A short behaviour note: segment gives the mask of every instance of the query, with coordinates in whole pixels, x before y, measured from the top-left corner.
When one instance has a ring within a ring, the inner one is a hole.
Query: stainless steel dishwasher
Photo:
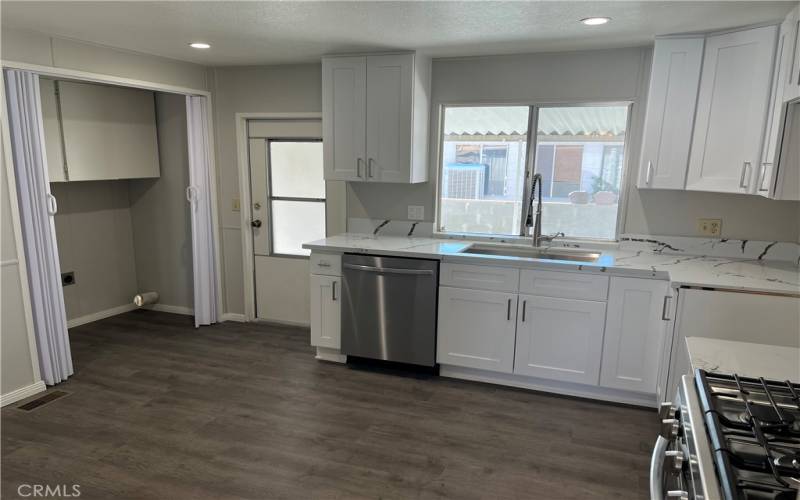
[[[365,255],[344,254],[342,262],[343,274],[342,294],[341,353],[351,356],[400,362],[431,367],[435,366],[437,292],[438,288],[438,261]]]

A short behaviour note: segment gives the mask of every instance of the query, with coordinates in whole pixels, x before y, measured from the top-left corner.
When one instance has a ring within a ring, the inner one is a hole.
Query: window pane
[[[272,252],[276,254],[309,255],[311,251],[301,248],[302,243],[325,238],[325,202],[304,201],[273,200],[271,204],[272,234]]]
[[[564,233],[569,237],[578,237],[610,240],[615,238],[619,196],[624,162],[623,157],[628,110],[627,106],[586,106],[582,107],[549,107],[539,109],[535,169],[542,177],[543,199],[542,234]]]
[[[526,158],[529,108],[525,106],[484,106],[480,107],[451,107],[445,109],[442,149],[442,168],[439,230],[446,232],[518,235],[520,230]]]
[[[270,141],[269,145],[272,197],[281,197],[325,198],[325,184],[323,178],[323,163],[322,142],[296,142]]]

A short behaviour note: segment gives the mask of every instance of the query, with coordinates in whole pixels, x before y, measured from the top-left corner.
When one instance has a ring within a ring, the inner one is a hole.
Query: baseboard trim
[[[316,352],[315,359],[323,361],[333,362],[338,363],[347,363],[347,356],[342,354],[341,354],[340,350],[322,347],[317,347]]]
[[[572,383],[548,380],[520,375],[500,373],[483,370],[445,365],[440,365],[440,376],[452,378],[514,387],[551,393],[565,396],[604,401],[642,407],[653,408],[657,406],[657,397],[653,395],[636,393],[594,386],[589,386]]]
[[[100,311],[72,319],[67,321],[67,327],[72,328],[103,319],[135,310],[137,308],[134,304],[130,303]]]
[[[272,324],[280,326],[285,326],[305,328],[310,328],[310,322],[299,322],[283,320],[261,318],[257,318],[253,321],[268,324]]]
[[[153,311],[164,312],[183,315],[194,316],[194,312],[192,308],[181,306],[172,305],[156,303],[151,305],[143,306],[142,309],[153,310]]]
[[[247,318],[244,314],[236,313],[223,313],[221,317],[221,321],[243,322],[241,323],[247,322]]]
[[[42,381],[38,381],[34,383],[17,389],[5,394],[0,395],[0,407],[3,407],[42,392],[46,390],[46,384]]]

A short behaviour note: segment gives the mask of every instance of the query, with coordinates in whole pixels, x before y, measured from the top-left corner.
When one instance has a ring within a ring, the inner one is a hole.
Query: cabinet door
[[[690,158],[686,189],[692,190],[738,193],[753,193],[756,188],[755,176],[760,162],[764,127],[766,120],[777,30],[776,25],[708,37],[706,44]]]
[[[130,88],[70,82],[59,82],[59,95],[68,179],[74,181],[159,177],[159,163],[155,116],[155,102],[153,92]]]
[[[62,182],[67,180],[65,174],[61,133],[61,126],[59,118],[58,101],[55,80],[41,79],[39,81],[40,90],[42,113],[46,158],[48,170],[48,178],[49,182]]]
[[[411,164],[412,103],[414,60],[413,54],[367,56],[367,127],[366,142],[368,179],[383,182],[410,182]]]
[[[605,329],[600,384],[605,387],[656,394],[657,390],[658,376],[664,346],[667,320],[662,319],[669,285],[664,281],[634,278],[619,278],[613,277],[611,281]]]
[[[650,80],[638,187],[645,188],[683,189],[685,185],[694,116],[703,53],[704,37],[687,39],[656,39]]]
[[[787,40],[788,46],[788,51],[790,52],[792,61],[786,75],[784,91],[784,100],[791,100],[800,98],[800,7],[796,7],[785,19],[788,24],[787,28],[791,37]]]
[[[312,275],[311,274],[311,345],[336,349],[340,349],[341,330],[340,321],[341,313],[340,298],[341,278],[337,276]]]
[[[326,180],[339,180],[354,181],[365,180],[366,172],[365,144],[366,130],[366,57],[342,57],[324,58],[322,62],[324,176]]]
[[[509,373],[513,371],[517,299],[516,294],[445,287],[439,287],[439,294],[437,349],[437,363]]]
[[[602,302],[526,295],[520,295],[520,310],[516,341],[514,373],[570,382],[597,385],[599,375],[606,304]]]

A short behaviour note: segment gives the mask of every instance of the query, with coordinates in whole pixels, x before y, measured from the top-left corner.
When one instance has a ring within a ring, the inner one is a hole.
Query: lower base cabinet
[[[520,312],[516,335],[516,343],[514,373],[562,381],[597,385],[600,370],[602,351],[606,304],[601,302],[526,295],[520,295]]]
[[[665,298],[669,293],[669,284],[663,281],[635,278],[611,278],[602,360],[600,385],[610,388],[656,394],[658,389],[659,371],[664,351],[668,320],[664,319]]]
[[[341,342],[341,303],[340,299],[341,293],[341,277],[312,274],[310,280],[310,304],[311,346],[339,349]]]
[[[439,298],[437,346],[437,363],[508,373],[513,371],[517,306],[517,294],[500,292],[444,287],[439,287]]]

